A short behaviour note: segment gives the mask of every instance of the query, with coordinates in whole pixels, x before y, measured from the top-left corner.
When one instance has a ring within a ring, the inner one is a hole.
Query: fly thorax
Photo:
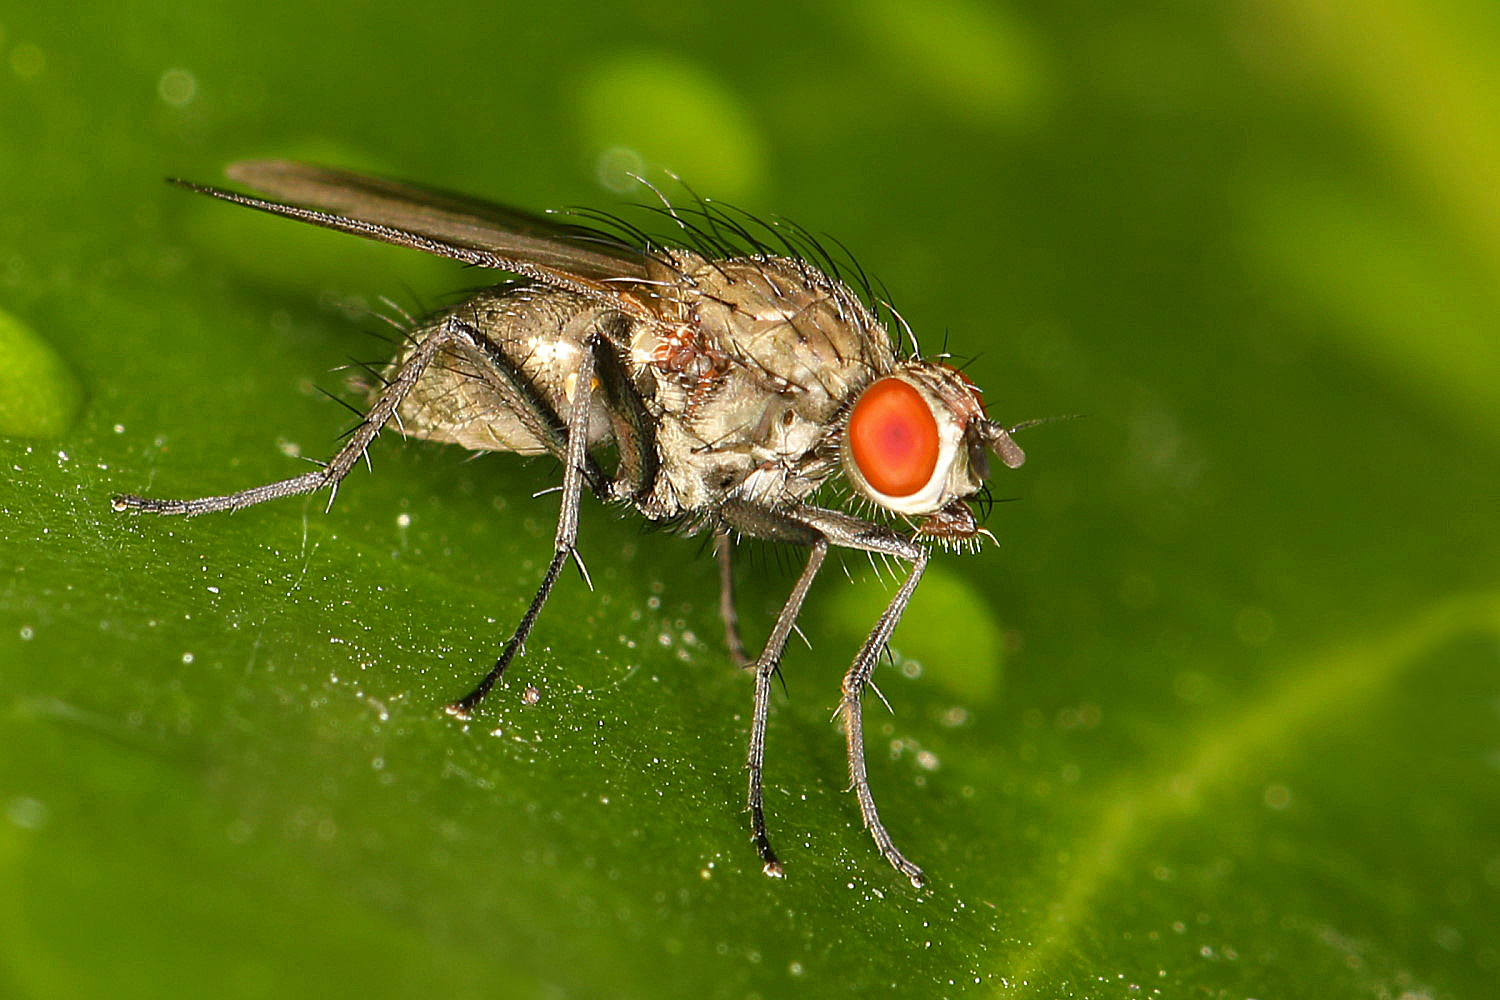
[[[889,370],[895,364],[888,335],[850,289],[800,260],[767,256],[711,261],[692,275],[692,312],[704,340],[739,367],[760,389],[799,399],[798,408],[803,417],[828,421],[854,388]]]

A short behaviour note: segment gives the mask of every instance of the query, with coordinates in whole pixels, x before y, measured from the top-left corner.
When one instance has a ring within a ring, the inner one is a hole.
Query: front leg
[[[910,572],[879,618],[844,677],[839,712],[844,725],[850,782],[859,804],[864,824],[886,859],[918,888],[925,883],[925,876],[919,867],[907,859],[895,845],[879,816],[869,784],[863,741],[861,697],[924,572],[929,556],[927,549],[887,528],[839,513],[810,508],[800,514],[809,525],[821,531],[831,544],[895,556],[912,563]]]
[[[783,877],[785,871],[770,844],[763,807],[763,773],[765,738],[767,725],[772,677],[777,669],[785,646],[812,583],[826,555],[828,543],[820,538],[813,543],[807,563],[787,599],[763,651],[754,665],[755,675],[754,704],[747,762],[748,776],[748,809],[751,814],[752,837],[763,863],[763,871],[768,876]]]
[[[756,667],[755,698],[748,757],[750,810],[753,836],[767,875],[780,876],[784,872],[769,843],[763,811],[762,770],[771,678],[812,581],[830,545],[895,556],[912,564],[911,572],[878,620],[844,678],[839,711],[845,730],[850,779],[866,827],[887,860],[917,886],[924,884],[924,873],[900,852],[882,823],[870,789],[863,745],[861,696],[924,571],[929,555],[927,549],[889,528],[834,511],[808,506],[774,510],[732,501],[720,510],[726,523],[748,536],[812,546],[813,551],[780,615]]]

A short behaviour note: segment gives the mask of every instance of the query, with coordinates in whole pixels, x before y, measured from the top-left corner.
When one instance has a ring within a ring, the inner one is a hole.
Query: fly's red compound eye
[[[849,424],[849,443],[854,463],[870,487],[878,493],[897,498],[912,496],[928,485],[938,462],[940,447],[938,426],[927,400],[913,387],[901,379],[889,377],[876,382],[864,391],[851,414]]]

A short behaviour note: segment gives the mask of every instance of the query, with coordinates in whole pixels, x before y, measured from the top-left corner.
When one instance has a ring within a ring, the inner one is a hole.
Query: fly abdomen
[[[409,347],[393,361],[393,368],[399,366],[428,332],[452,318],[471,326],[492,349],[481,355],[467,345],[444,348],[398,409],[398,429],[407,436],[456,444],[475,451],[505,451],[528,455],[554,452],[570,415],[584,338],[591,332],[619,328],[619,313],[575,292],[528,285],[503,285],[481,291],[460,305],[429,318],[407,333]],[[612,435],[605,400],[594,394],[589,425],[589,446],[606,443]]]

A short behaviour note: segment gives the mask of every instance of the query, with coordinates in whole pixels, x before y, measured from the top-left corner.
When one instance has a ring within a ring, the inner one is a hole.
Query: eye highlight
[[[859,472],[872,489],[887,496],[901,498],[912,496],[928,485],[939,459],[940,445],[938,426],[930,407],[920,392],[901,378],[887,377],[869,386],[860,397],[851,414],[848,428],[850,452]]]

